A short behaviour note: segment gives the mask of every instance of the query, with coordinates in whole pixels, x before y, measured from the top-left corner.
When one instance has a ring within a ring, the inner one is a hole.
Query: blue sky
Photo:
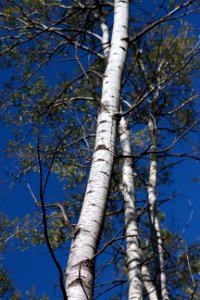
[[[185,230],[183,236],[188,243],[199,241],[199,230],[200,208],[199,201],[200,189],[200,185],[192,182],[191,177],[199,176],[200,172],[200,165],[195,163],[188,161],[177,167],[177,168],[174,174],[176,185],[173,185],[166,191],[164,187],[163,192],[169,193],[169,189],[173,192],[177,193],[177,197],[164,205],[162,207],[166,214],[166,223],[169,225],[176,225],[180,233]],[[46,246],[39,246],[30,248],[28,251],[23,251],[19,250],[15,251],[9,251],[5,256],[5,264],[10,271],[11,276],[19,290],[25,291],[35,287],[37,291],[37,295],[41,295],[46,292],[50,295],[50,299],[60,300],[60,295],[56,286],[58,282],[58,274],[47,250]],[[23,181],[11,189],[1,193],[1,209],[7,213],[10,217],[19,216],[23,217],[24,214],[34,212],[34,206],[33,201]],[[64,267],[67,261],[66,254],[67,250],[59,253],[57,251],[56,253]],[[37,188],[37,181],[36,178],[30,183]],[[193,215],[189,225],[186,229],[186,226],[191,216],[191,210],[193,210]],[[192,207],[188,204],[188,199],[191,201]],[[55,290],[51,287],[55,285]],[[58,191],[58,187],[54,189]],[[26,299],[25,295],[23,299]]]
[[[180,233],[184,232],[183,236],[188,243],[199,241],[199,230],[200,208],[199,202],[200,188],[200,184],[194,183],[191,178],[199,177],[200,171],[200,163],[188,160],[176,167],[173,176],[175,183],[168,186],[167,191],[165,186],[162,188],[163,198],[171,193],[176,193],[177,197],[162,206],[162,208],[166,214],[166,224],[178,228]],[[47,291],[50,295],[50,299],[60,299],[58,288],[52,289],[52,287],[58,283],[58,274],[45,246],[39,246],[31,248],[27,251],[9,251],[5,256],[5,264],[11,272],[11,276],[15,283],[18,289],[24,291],[29,290],[34,286],[37,290],[37,294],[41,295]],[[35,209],[34,203],[23,179],[10,188],[8,184],[2,186],[0,196],[0,204],[1,210],[5,211],[7,215],[13,218],[16,216],[22,217],[27,213],[32,213]],[[48,192],[51,196],[59,194],[61,198],[65,196],[61,188],[52,177]],[[13,161],[8,162],[4,158],[3,151],[1,150],[0,163],[1,161],[1,176],[5,179],[5,172],[13,167]],[[6,140],[11,137],[9,128],[0,127],[3,134],[3,138],[0,145],[2,149]],[[32,175],[29,180],[34,191],[38,192],[38,175]],[[62,251],[59,255],[56,253],[64,267],[67,261],[66,251]],[[189,227],[187,226],[190,219]],[[192,220],[190,218],[192,213]]]
[[[199,177],[200,171],[200,164],[188,160],[182,164],[177,166],[173,176],[175,183],[166,188],[166,187],[161,188],[163,193],[176,193],[177,197],[162,206],[166,214],[166,224],[171,225],[177,224],[180,234],[182,231],[187,243],[196,242],[199,238],[199,230],[200,208],[199,202],[200,188],[200,184],[194,183],[191,178]],[[53,285],[58,283],[58,273],[54,266],[45,246],[38,247],[34,247],[27,251],[9,251],[5,256],[5,264],[11,272],[11,276],[16,284],[17,288],[22,291],[29,290],[34,286],[37,290],[37,294],[40,295],[47,291],[51,299],[60,299],[58,288],[52,289]],[[16,216],[22,217],[27,213],[33,212],[35,208],[33,200],[23,180],[21,182],[17,182],[15,186],[9,187],[9,183],[2,186],[0,194],[0,209],[13,219]],[[1,151],[0,155],[1,171],[0,175],[2,179],[6,178],[6,170],[15,169],[15,165],[13,161],[7,161],[4,156],[3,149],[7,140],[12,138],[10,128],[1,127],[1,136],[0,145]],[[52,177],[49,188],[48,193],[54,197],[59,191],[59,196],[64,199],[65,195],[60,186]],[[32,175],[30,179],[33,190],[37,193],[38,189],[38,176]],[[67,261],[66,254],[67,249],[62,252],[56,252],[64,267]],[[196,16],[193,20],[196,27],[199,28],[200,22]],[[187,227],[189,221],[189,226]]]

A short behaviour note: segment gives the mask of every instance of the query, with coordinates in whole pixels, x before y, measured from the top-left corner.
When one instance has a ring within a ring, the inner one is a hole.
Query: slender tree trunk
[[[119,109],[119,104],[121,85],[121,80],[125,63],[128,44],[128,30],[129,8],[129,0],[115,0],[114,18],[114,22],[111,46],[109,57],[104,77],[102,90],[101,109],[98,115],[95,147],[87,188],[78,224],[73,237],[68,264],[66,271],[66,287],[67,295],[69,300],[83,300],[92,298],[94,274],[94,261],[91,261],[97,250],[98,245],[103,222],[112,169],[115,146],[117,123],[115,116]]]
[[[148,128],[151,145],[150,152],[151,150],[150,159],[149,176],[149,180],[147,188],[148,199],[149,205],[149,216],[152,238],[152,245],[155,257],[155,264],[159,277],[159,287],[157,292],[159,295],[161,300],[169,300],[169,294],[167,288],[167,281],[165,269],[163,250],[163,245],[161,235],[159,219],[157,213],[156,203],[157,201],[156,196],[157,174],[157,157],[156,153],[157,147],[157,129],[156,120],[151,110],[154,106],[156,102],[159,97],[159,93],[161,78],[157,77],[157,83],[158,87],[155,91],[153,100],[151,101],[150,114],[148,121]],[[146,82],[148,83],[150,89],[153,88],[153,85],[149,79],[143,62],[140,58],[140,66],[144,74]],[[157,69],[159,75],[161,71],[165,60],[161,60]]]
[[[156,125],[156,121],[152,113],[149,118],[148,125],[149,135],[151,143],[150,165],[149,176],[149,182],[147,188],[149,206],[150,222],[151,229],[152,235],[152,243],[155,256],[156,264],[158,270],[159,276],[159,285],[160,289],[159,293],[160,293],[161,300],[169,300],[169,294],[167,288],[167,280],[166,276],[164,259],[163,250],[163,245],[161,235],[159,219],[157,214],[156,201],[156,196],[157,174],[157,157],[156,153],[157,148]]]
[[[125,158],[123,161],[123,169],[122,178],[123,184],[122,191],[124,196],[125,208],[125,218],[127,251],[126,250],[127,256],[128,278],[129,281],[128,286],[128,299],[142,299],[143,290],[143,286],[141,277],[141,252],[138,240],[138,227],[136,219],[137,215],[135,203],[134,186],[134,180],[132,164],[132,158]],[[120,142],[123,155],[131,155],[131,148],[129,132],[127,123],[124,117],[122,117],[119,124]],[[109,55],[110,50],[109,41],[109,29],[104,19],[101,19],[102,39],[102,48],[106,59]]]
[[[134,185],[134,179],[132,163],[132,159],[127,157],[123,161],[123,170],[122,175],[123,187],[123,191],[125,207],[125,213],[126,239],[126,246],[127,260],[129,288],[128,293],[128,300],[135,299],[139,300],[143,299],[143,288],[141,272],[141,251],[138,240],[138,231],[137,216],[135,200]],[[122,117],[120,121],[119,127],[120,137],[120,142],[122,150],[122,154],[125,156],[129,156],[132,154],[131,149],[130,138],[126,120]]]
[[[146,265],[144,263],[142,266],[142,274],[144,286],[148,295],[149,299],[152,300],[158,300],[157,293],[156,289],[151,279],[151,277],[149,273],[149,271]]]

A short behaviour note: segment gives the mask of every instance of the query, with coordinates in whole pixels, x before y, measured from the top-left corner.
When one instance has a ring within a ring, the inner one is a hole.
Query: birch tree
[[[59,276],[59,285],[63,299],[94,299],[109,296],[109,290],[116,288],[110,297],[158,300],[173,299],[181,288],[177,286],[174,274],[177,261],[188,267],[185,251],[179,256],[172,245],[173,235],[163,228],[160,207],[159,184],[168,182],[170,178],[170,166],[178,164],[180,159],[190,158],[200,160],[196,150],[187,153],[173,152],[174,147],[187,136],[197,133],[199,121],[195,116],[198,93],[194,91],[193,81],[199,70],[198,61],[199,43],[186,23],[179,21],[191,14],[198,12],[198,7],[190,1],[156,7],[155,13],[147,4],[136,1],[58,1],[25,1],[2,1],[0,19],[1,41],[1,67],[7,71],[10,78],[3,80],[1,114],[3,123],[13,127],[15,140],[11,140],[7,148],[7,155],[15,159],[18,172],[10,171],[11,183],[22,177],[36,209],[36,214],[25,218],[23,226],[18,220],[11,235],[5,230],[4,241],[18,240],[22,249],[39,244],[46,244]],[[53,202],[48,189],[51,175],[56,181],[56,176],[61,180],[67,199],[60,199],[57,194]],[[183,292],[186,296],[197,297],[198,287],[189,272],[184,280],[185,284],[189,282],[192,288]],[[65,255],[68,260],[66,267],[61,264],[56,249],[67,246],[71,243],[69,254],[65,249]],[[39,193],[35,191],[28,177],[33,172],[38,173]],[[109,282],[103,282],[106,270],[117,270]],[[174,257],[173,266],[167,255],[167,249],[171,247]],[[193,260],[191,267],[196,277],[199,269]],[[108,249],[113,253],[110,262],[105,254]],[[180,267],[177,274],[184,277]],[[101,262],[101,254],[108,263]]]
[[[149,152],[150,156],[149,169],[149,177],[146,184],[149,207],[149,212],[150,226],[152,235],[152,239],[151,239],[155,261],[155,269],[157,269],[156,278],[158,277],[158,284],[156,290],[160,299],[169,299],[169,295],[167,285],[167,281],[166,264],[164,258],[164,249],[159,219],[157,211],[157,191],[156,193],[158,174],[158,162],[157,158],[158,146],[162,149],[161,134],[159,131],[159,143],[157,139],[158,132],[157,125],[158,122],[162,122],[163,112],[168,104],[168,102],[165,102],[165,97],[163,104],[161,101],[162,96],[161,95],[164,88],[166,97],[167,93],[167,84],[162,88],[161,80],[162,82],[168,78],[167,72],[168,66],[172,70],[174,66],[178,69],[177,61],[172,65],[170,61],[166,61],[166,57],[159,60],[156,69],[157,76],[153,83],[148,69],[152,70],[152,66],[148,66],[147,60],[145,61],[146,65],[142,62],[139,56],[139,65],[146,84],[149,91],[154,91],[149,100],[147,98],[147,103],[145,108],[146,112],[144,115],[144,122],[147,123],[148,133],[150,144]],[[183,106],[178,106],[179,108],[184,106],[186,102],[190,101],[193,97],[193,95],[190,99],[182,102]],[[143,268],[144,272],[148,272],[148,271]],[[155,58],[150,56],[150,60]],[[149,96],[148,91],[145,95]],[[172,142],[172,146],[169,149],[175,145]],[[169,148],[165,148],[164,152]],[[182,130],[184,128],[178,127]],[[154,70],[155,65],[153,67]],[[160,150],[161,154],[162,150]]]
[[[167,288],[167,278],[165,269],[165,265],[163,251],[163,245],[161,235],[160,223],[158,218],[157,211],[156,191],[157,183],[157,157],[156,153],[157,149],[157,123],[155,115],[154,117],[155,108],[155,104],[159,97],[160,79],[158,76],[157,81],[158,90],[156,90],[153,96],[153,99],[150,101],[149,115],[147,123],[148,130],[150,143],[151,144],[150,149],[149,177],[147,185],[147,191],[149,207],[149,213],[150,225],[152,236],[152,241],[153,249],[155,256],[155,268],[158,270],[157,273],[159,277],[159,283],[158,294],[161,299],[169,299],[169,294]],[[143,73],[145,77],[147,83],[150,89],[153,89],[151,82],[149,82],[145,67],[140,60],[140,65]],[[160,74],[163,63],[162,59],[158,66],[158,74]]]
[[[127,250],[127,262],[128,268],[129,288],[128,299],[141,299],[142,297],[143,287],[141,269],[141,250],[139,244],[139,235],[137,221],[137,214],[135,197],[134,188],[134,180],[132,164],[132,158],[125,158],[123,162],[122,179],[122,192],[124,196],[125,221]],[[129,133],[128,128],[128,124],[123,116],[120,120],[119,125],[120,145],[121,145],[123,156],[131,155],[131,146]],[[104,55],[107,60],[110,51],[109,38],[109,30],[108,26],[105,22],[105,20],[101,19],[102,39],[102,47],[104,51]]]
[[[160,226],[156,210],[156,195],[157,173],[157,166],[156,155],[155,153],[157,148],[156,145],[157,144],[156,139],[156,122],[152,114],[148,122],[148,127],[151,144],[152,145],[150,149],[152,152],[150,159],[149,178],[147,189],[149,205],[150,223],[151,228],[152,232],[152,241],[155,255],[158,256],[156,259],[158,261],[157,265],[159,277],[160,287],[160,292],[162,299],[169,299],[169,295],[167,289],[167,278],[165,268],[165,264],[163,254],[163,247],[162,243]],[[154,244],[156,240],[156,245]]]
[[[67,294],[69,299],[91,299],[92,295],[93,277],[93,258],[97,250],[101,228],[103,225],[103,221],[112,169],[115,147],[117,124],[116,114],[119,112],[119,103],[122,77],[128,44],[128,19],[129,10],[128,1],[121,2],[116,0],[114,4],[115,9],[114,14],[114,20],[113,29],[110,52],[102,86],[101,110],[98,116],[97,123],[96,141],[95,146],[93,159],[91,165],[91,169],[86,192],[79,220],[72,243],[68,265],[66,273]]]
[[[135,196],[134,187],[134,174],[132,166],[132,158],[128,157],[123,160],[122,175],[122,191],[124,198],[125,222],[126,231],[127,255],[127,263],[129,284],[129,288],[128,299],[142,299],[143,286],[142,277],[141,265],[142,261],[141,256],[141,251],[139,243],[139,233],[137,221],[137,213]],[[122,149],[122,153],[124,156],[130,156],[132,152],[131,151],[130,137],[128,132],[127,123],[122,116],[119,126],[120,134],[120,141]]]

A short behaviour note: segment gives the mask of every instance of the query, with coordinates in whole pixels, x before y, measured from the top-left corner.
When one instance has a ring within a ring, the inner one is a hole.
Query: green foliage
[[[0,265],[0,296],[2,300],[5,299],[16,300],[20,300],[21,298],[21,293],[17,291],[15,291],[15,288],[9,277],[9,274],[7,270],[6,271],[2,265]]]
[[[82,1],[86,7],[80,8],[78,1],[65,1],[57,0],[39,1],[24,0],[14,1],[8,0],[1,3],[2,13],[0,17],[0,33],[2,37],[0,45],[0,68],[8,72],[9,78],[2,79],[2,92],[1,115],[4,125],[12,129],[13,137],[7,143],[5,150],[7,160],[14,160],[17,171],[14,177],[21,178],[33,173],[38,174],[38,186],[41,179],[45,182],[48,173],[61,183],[66,196],[63,205],[71,222],[76,224],[83,200],[95,141],[96,117],[100,108],[101,86],[106,60],[102,59],[102,49],[99,38],[95,38],[95,34],[101,35],[100,21],[103,16],[110,25],[113,6],[103,1]],[[154,277],[153,258],[149,236],[148,207],[146,197],[146,189],[149,173],[149,150],[151,146],[147,125],[149,114],[153,115],[157,128],[157,148],[160,153],[154,155],[158,162],[159,175],[157,188],[159,193],[159,184],[167,184],[172,182],[171,177],[174,161],[161,152],[189,128],[196,118],[196,105],[195,100],[189,103],[185,102],[194,95],[193,78],[198,71],[199,63],[195,57],[182,69],[195,44],[195,37],[190,32],[189,24],[179,22],[175,24],[166,22],[156,27],[130,46],[121,95],[123,112],[138,103],[128,118],[132,146],[136,193],[138,197],[137,205],[140,230],[143,235],[140,239],[145,259]],[[198,299],[198,287],[195,291],[199,277],[199,266],[198,261],[200,254],[197,246],[191,246],[186,254],[183,241],[177,233],[173,233],[164,227],[162,234],[165,246],[170,254],[165,256],[172,297],[177,300],[192,296],[195,289],[194,299]],[[11,220],[4,215],[0,215],[1,243],[1,252],[6,251],[10,247],[16,247],[25,250],[29,247],[45,244],[40,198],[38,202],[34,214]],[[121,190],[121,173],[123,158],[119,159],[121,151],[117,140],[115,161],[112,177],[107,209],[100,247],[108,242],[124,225],[124,214]],[[72,236],[64,221],[61,211],[50,205],[52,201],[45,195],[48,233],[52,249],[64,247]],[[113,261],[115,278],[125,280],[126,268],[125,245],[124,240],[113,244],[108,249],[115,259]],[[2,275],[2,293],[12,295],[18,299],[6,270]],[[130,32],[138,32],[142,23],[134,11]],[[41,298],[36,296],[34,288],[26,294],[31,300],[48,299],[45,295]],[[188,255],[195,282],[195,286],[189,270]],[[175,1],[168,1],[166,5],[172,8],[176,5]],[[164,215],[160,212],[158,217],[163,220]],[[186,104],[180,109],[176,110],[182,103]],[[121,299],[117,294],[113,299]],[[143,96],[145,99],[139,104]],[[149,97],[144,97],[147,92]]]
[[[4,252],[6,250],[7,246],[7,244],[12,237],[14,236],[16,232],[15,230],[18,225],[19,221],[18,217],[13,220],[10,220],[5,214],[1,212],[0,215],[0,252]]]
[[[48,296],[44,294],[43,296],[37,296],[36,294],[36,290],[33,286],[31,290],[26,292],[26,295],[27,299],[32,300],[49,300],[49,297]]]
[[[177,291],[176,295],[171,299],[185,299],[185,294],[188,299],[189,299],[193,297],[193,299],[199,299],[200,295],[200,284],[199,286],[200,278],[200,263],[199,265],[200,252],[199,243],[194,243],[190,245],[188,246],[190,247],[184,247],[177,257],[177,259],[176,263],[177,269],[176,273],[172,274],[173,285],[174,285],[177,290]]]

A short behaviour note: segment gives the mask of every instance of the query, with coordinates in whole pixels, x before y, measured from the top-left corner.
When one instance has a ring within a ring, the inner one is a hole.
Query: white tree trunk
[[[160,274],[160,286],[161,300],[169,300],[169,294],[167,288],[167,280],[166,276],[164,258],[163,251],[163,245],[161,235],[159,220],[156,210],[156,196],[157,174],[157,157],[155,152],[157,149],[156,125],[156,122],[152,114],[148,122],[148,127],[151,144],[150,152],[152,152],[150,155],[150,163],[149,178],[149,182],[147,188],[149,207],[150,215],[150,219],[152,235],[153,240],[152,241],[153,246],[155,254],[155,259],[159,262],[157,263]]]
[[[132,164],[132,158],[125,158],[123,161],[123,169],[122,178],[123,184],[122,191],[124,196],[126,236],[127,236],[126,240],[127,248],[126,252],[127,254],[128,282],[128,299],[142,299],[143,290],[143,286],[141,276],[141,250],[139,246],[138,239],[138,228],[136,219],[137,215],[135,203],[134,184],[134,180]],[[119,126],[120,142],[123,155],[125,156],[131,155],[131,148],[129,132],[127,122],[123,116],[120,120]],[[107,25],[103,19],[101,20],[102,38],[102,49],[103,49],[105,58],[107,58],[109,54],[110,50],[109,43],[109,29]]]
[[[117,121],[114,115],[118,112],[120,95],[122,73],[123,73],[128,44],[128,32],[129,4],[128,0],[121,1],[115,0],[114,18],[114,22],[111,46],[109,57],[104,77],[102,90],[101,109],[98,115],[95,147],[87,188],[80,217],[72,241],[67,269],[66,270],[66,287],[67,295],[69,300],[87,300],[92,298],[93,284],[93,270],[94,262],[91,261],[97,250],[101,229],[102,229],[107,197],[112,169],[115,146]]]
[[[141,272],[141,251],[138,240],[138,234],[137,215],[135,202],[134,183],[134,179],[132,163],[132,159],[127,157],[123,159],[123,168],[122,177],[123,187],[122,189],[124,197],[125,207],[124,206],[125,211],[126,241],[127,264],[128,270],[128,300],[139,300],[143,299],[143,288]],[[130,140],[129,132],[126,120],[122,117],[119,124],[120,142],[122,150],[122,154],[125,156],[129,156],[132,154]]]
[[[152,300],[158,300],[156,289],[151,279],[148,268],[147,267],[144,263],[142,266],[142,274],[144,286],[148,295],[149,299]]]

